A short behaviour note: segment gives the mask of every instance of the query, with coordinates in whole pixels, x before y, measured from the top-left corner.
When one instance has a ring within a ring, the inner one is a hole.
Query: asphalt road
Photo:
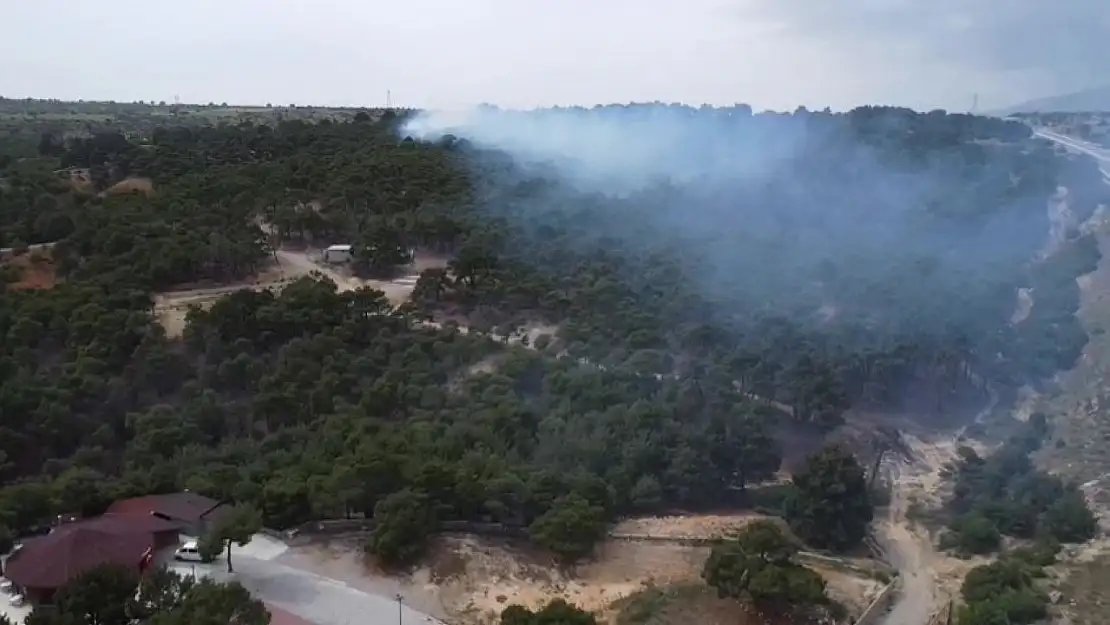
[[[404,605],[389,597],[371,594],[352,587],[342,582],[278,562],[276,558],[285,550],[284,545],[265,537],[258,537],[245,547],[233,548],[232,559],[235,571],[231,574],[226,573],[226,564],[223,557],[211,564],[170,563],[169,567],[185,575],[193,573],[222,581],[238,581],[257,598],[268,604],[318,625],[413,625],[443,624],[437,619]]]
[[[275,562],[232,556],[235,569],[234,578],[261,600],[319,625],[395,625],[399,623],[406,625],[440,623],[436,619],[403,605],[392,599],[363,592],[341,582]]]
[[[1063,135],[1047,129],[1035,129],[1034,133],[1039,137],[1049,140],[1073,151],[1082,153],[1095,158],[1107,180],[1110,183],[1110,150],[1086,141]]]

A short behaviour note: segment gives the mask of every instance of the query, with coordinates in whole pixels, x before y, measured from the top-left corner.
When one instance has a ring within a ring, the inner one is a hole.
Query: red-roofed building
[[[195,537],[202,536],[225,514],[231,510],[230,506],[202,495],[186,491],[178,493],[152,495],[117,501],[109,507],[108,514],[136,516],[152,516],[180,524],[180,532]]]
[[[269,611],[271,616],[270,625],[315,625],[315,623],[304,619],[292,613],[268,603],[264,603],[265,607]]]
[[[103,516],[56,527],[48,534],[27,540],[6,561],[5,574],[33,604],[50,603],[56,591],[74,578],[101,565],[114,564],[125,566],[140,572],[151,563],[157,550],[177,544],[179,524],[151,516],[145,517],[108,514]]]

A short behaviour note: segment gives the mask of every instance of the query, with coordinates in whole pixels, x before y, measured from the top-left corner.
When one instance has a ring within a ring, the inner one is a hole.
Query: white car
[[[186,561],[201,562],[202,558],[199,549],[198,541],[194,540],[188,540],[174,552],[174,559],[180,561]]]

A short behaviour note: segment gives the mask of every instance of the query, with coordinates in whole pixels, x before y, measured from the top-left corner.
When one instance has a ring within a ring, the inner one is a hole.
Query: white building
[[[332,245],[325,249],[323,256],[324,262],[338,264],[350,262],[352,255],[352,246],[349,244]]]

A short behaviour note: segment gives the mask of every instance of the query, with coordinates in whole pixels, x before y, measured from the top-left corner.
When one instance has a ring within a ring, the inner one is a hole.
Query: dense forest
[[[1075,277],[1091,270],[1100,256],[1092,238],[1070,230],[1060,252],[1034,262],[1050,228],[1045,202],[1061,182],[1075,187],[1072,210],[1081,218],[1093,211],[1099,173],[1035,143],[1021,124],[975,117],[868,107],[841,115],[805,112],[752,115],[749,109],[662,108],[705,131],[767,137],[786,130],[809,129],[781,173],[709,187],[678,179],[619,195],[572,189],[546,167],[524,167],[504,153],[455,136],[425,142],[405,135],[406,114],[357,114],[348,121],[186,124],[173,119],[142,133],[126,127],[61,135],[46,128],[30,148],[24,134],[11,133],[0,164],[0,246],[50,257],[61,281],[51,290],[16,289],[17,272],[8,269],[0,294],[0,510],[9,529],[26,532],[60,512],[96,513],[120,496],[184,488],[255,506],[269,527],[282,528],[323,517],[373,513],[386,523],[380,550],[404,560],[422,532],[449,520],[482,520],[529,527],[538,541],[571,556],[587,548],[603,522],[621,514],[717,505],[780,468],[775,432],[785,423],[834,428],[850,408],[942,412],[981,400],[992,389],[1034,382],[1074,363],[1086,339],[1073,314],[1079,304]],[[277,247],[352,241],[359,272],[388,275],[411,248],[451,256],[449,267],[424,271],[410,304],[394,310],[379,291],[342,291],[326,279],[302,279],[278,293],[240,291],[190,315],[182,338],[168,337],[153,315],[155,293],[184,285],[240,280],[265,267]],[[931,244],[883,257],[790,253],[820,247],[789,224],[824,204],[855,207],[836,221],[838,242],[851,241],[844,226],[896,212]],[[844,181],[877,159],[922,190],[909,195],[883,193],[881,185],[861,185],[850,198],[838,197]],[[504,344],[486,333],[530,322],[559,326],[556,337],[529,347]],[[668,233],[668,221],[636,217],[696,205],[722,219]],[[769,221],[742,237],[745,221],[726,216],[741,201],[766,206]],[[1033,288],[1037,302],[1021,323],[1010,323],[1018,286]],[[153,183],[151,193],[111,193],[117,182],[142,178]],[[634,115],[661,107],[636,106],[580,111],[580,115]],[[426,324],[428,318],[457,320],[472,332]],[[992,227],[1007,243],[987,254]],[[817,314],[835,293],[836,316]],[[89,173],[78,185],[69,175],[78,168]],[[733,254],[718,254],[731,236]]]

